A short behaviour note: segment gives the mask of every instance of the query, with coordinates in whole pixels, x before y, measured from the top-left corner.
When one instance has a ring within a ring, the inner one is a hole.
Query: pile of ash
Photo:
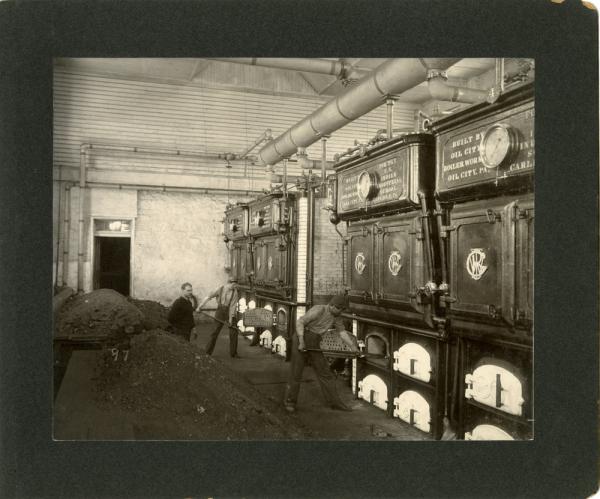
[[[129,350],[125,352],[107,350],[97,365],[95,378],[95,401],[107,411],[115,410],[133,416],[138,426],[141,439],[195,439],[204,440],[291,439],[306,437],[307,433],[293,417],[274,416],[277,409],[274,402],[268,399],[243,379],[193,345],[169,333],[156,329],[132,337]]]

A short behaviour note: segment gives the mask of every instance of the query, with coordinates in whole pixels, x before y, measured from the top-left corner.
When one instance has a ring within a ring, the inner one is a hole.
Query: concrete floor
[[[97,407],[93,399],[93,383],[95,356],[100,355],[100,351],[75,351],[72,357],[55,402],[54,415],[54,437],[60,440],[132,440],[153,438],[152,435],[161,434],[160,429],[147,428],[147,424],[136,415],[114,410],[109,414]],[[383,411],[355,397],[351,390],[349,381],[339,376],[337,380],[338,392],[345,403],[353,408],[353,412],[335,411],[326,406],[312,367],[308,366],[305,370],[296,413],[292,416],[311,433],[312,439],[335,440],[430,440],[429,436],[397,419],[388,417]],[[276,404],[280,413],[273,416],[289,417],[281,404],[290,366],[283,358],[259,346],[251,347],[247,339],[240,335],[238,343],[239,358],[230,358],[228,349],[229,337],[224,329],[220,334],[212,358],[223,363]],[[213,327],[212,322],[202,322],[197,327],[198,337],[193,341],[199,346],[204,346]]]
[[[338,392],[345,403],[353,408],[352,412],[332,410],[326,405],[320,388],[312,367],[308,366],[304,368],[303,380],[295,417],[319,439],[344,440],[431,440],[428,435],[408,425],[396,418],[388,417],[385,412],[354,396],[348,380],[338,376],[337,381]],[[213,356],[245,379],[268,398],[274,401],[282,402],[286,383],[289,375],[290,365],[282,356],[273,353],[268,349],[258,346],[251,347],[248,339],[240,334],[238,341],[238,358],[230,358],[229,353],[229,336],[224,327],[217,340]],[[210,323],[203,322],[197,325],[196,329],[198,336],[194,343],[202,347],[206,344],[208,337],[214,326]]]

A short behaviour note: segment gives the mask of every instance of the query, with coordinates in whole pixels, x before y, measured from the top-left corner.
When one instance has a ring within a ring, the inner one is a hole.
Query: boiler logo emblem
[[[402,257],[399,251],[393,251],[390,255],[388,261],[388,268],[392,275],[397,276],[402,267],[401,261]]]
[[[364,270],[366,267],[366,260],[365,256],[363,252],[360,252],[356,254],[354,266],[358,273],[362,275]]]
[[[477,248],[476,249],[472,249],[467,258],[466,263],[466,268],[468,272],[472,279],[477,280],[481,279],[484,274],[488,268],[488,266],[484,264],[486,255],[483,249]]]
[[[269,256],[268,259],[268,269],[271,270],[273,266],[273,263],[272,256]]]

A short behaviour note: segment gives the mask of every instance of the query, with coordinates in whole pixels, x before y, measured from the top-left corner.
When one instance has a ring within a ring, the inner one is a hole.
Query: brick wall
[[[325,199],[315,199],[315,238],[314,261],[314,288],[313,293],[315,298],[315,302],[321,301],[319,297],[325,297],[339,293],[344,291],[343,281],[342,254],[344,250],[344,244],[338,233],[336,232],[335,227],[329,220],[330,212],[321,208],[325,205]],[[344,236],[346,233],[345,224],[341,223],[337,227]]]

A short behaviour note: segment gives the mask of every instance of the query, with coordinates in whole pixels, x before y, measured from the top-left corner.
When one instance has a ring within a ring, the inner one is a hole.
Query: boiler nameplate
[[[338,213],[342,214],[367,208],[373,208],[404,201],[409,197],[407,190],[409,178],[410,156],[408,148],[368,162],[353,168],[349,171],[340,173],[338,177]],[[370,191],[368,190],[369,186],[361,186],[361,178],[365,178],[365,171],[373,184]],[[361,188],[366,190],[372,193],[365,199],[365,192],[361,192]]]
[[[451,190],[468,186],[472,184],[495,182],[499,185],[503,178],[532,173],[534,169],[534,110],[531,106],[525,110],[521,106],[520,110],[507,112],[493,118],[461,130],[460,133],[444,134],[438,142],[438,147],[441,147],[441,155],[438,165],[437,177],[438,191]],[[488,129],[495,124],[503,124],[515,131],[515,152],[511,161],[507,164],[494,168],[485,165],[481,157],[482,140]]]

